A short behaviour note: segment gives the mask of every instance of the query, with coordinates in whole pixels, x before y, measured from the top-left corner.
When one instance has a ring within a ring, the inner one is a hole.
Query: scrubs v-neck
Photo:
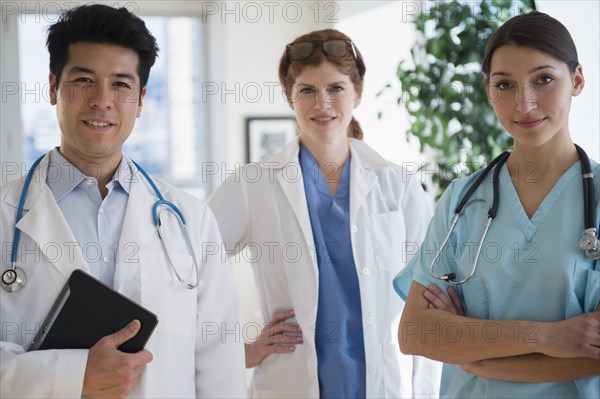
[[[352,249],[350,230],[349,197],[350,193],[350,156],[343,166],[343,170],[335,197],[331,192],[316,161],[305,146],[301,145],[299,156],[317,258],[319,273],[319,291],[316,332],[315,336],[318,362],[318,370],[320,394],[321,398],[336,398],[365,397],[366,384],[364,343],[359,285]]]

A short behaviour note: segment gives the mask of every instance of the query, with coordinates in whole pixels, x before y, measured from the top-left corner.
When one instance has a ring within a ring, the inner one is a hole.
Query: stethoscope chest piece
[[[11,293],[19,290],[25,285],[27,280],[25,272],[20,267],[14,267],[3,272],[1,278],[1,285],[4,290]]]
[[[590,228],[585,230],[584,236],[580,239],[580,247],[584,250],[586,258],[594,260],[600,259],[600,242],[597,237],[595,228]]]

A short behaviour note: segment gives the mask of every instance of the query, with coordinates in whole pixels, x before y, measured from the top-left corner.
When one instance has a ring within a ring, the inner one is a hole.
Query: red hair
[[[279,77],[280,83],[284,89],[287,100],[291,106],[292,98],[291,92],[297,78],[306,67],[317,67],[326,62],[333,64],[341,73],[348,76],[353,84],[355,90],[359,96],[362,94],[363,84],[366,68],[360,52],[354,47],[356,55],[356,60],[350,50],[345,57],[332,57],[323,52],[319,46],[308,58],[300,60],[289,60],[285,51],[280,60],[279,67]],[[334,29],[326,29],[311,32],[297,37],[292,43],[304,41],[322,41],[332,39],[351,40],[348,36]],[[358,139],[363,139],[363,132],[357,120],[352,116],[348,136]]]

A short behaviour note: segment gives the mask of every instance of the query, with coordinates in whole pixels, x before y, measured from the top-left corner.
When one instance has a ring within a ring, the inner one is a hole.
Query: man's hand
[[[303,342],[300,327],[294,323],[283,323],[286,319],[294,317],[294,310],[277,313],[262,330],[260,335],[255,342],[245,345],[246,368],[251,368],[260,364],[264,359],[272,354],[279,353],[287,353],[295,351],[295,345]]]
[[[84,379],[82,396],[90,398],[122,398],[126,396],[138,380],[147,363],[151,362],[153,358],[152,354],[147,350],[132,354],[121,352],[117,348],[122,344],[135,336],[141,328],[139,320],[134,320],[121,330],[113,334],[103,337],[89,350]]]

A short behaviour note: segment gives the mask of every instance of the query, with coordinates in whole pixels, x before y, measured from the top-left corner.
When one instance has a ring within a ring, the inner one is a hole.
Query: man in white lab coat
[[[31,183],[25,193],[21,218],[16,220],[24,187],[22,178],[1,186],[1,207],[2,273],[10,269],[15,227],[21,231],[16,254],[16,265],[27,275],[25,285],[3,281],[0,296],[1,335],[0,344],[0,397],[12,397],[235,397],[246,396],[243,345],[240,335],[231,334],[239,328],[239,306],[234,281],[228,266],[219,255],[206,256],[205,245],[218,246],[221,240],[216,221],[210,210],[192,196],[160,181],[154,182],[162,196],[179,208],[186,219],[192,250],[187,245],[178,218],[170,211],[160,216],[162,237],[167,239],[169,258],[163,248],[152,219],[152,209],[158,195],[148,179],[139,174],[140,170],[121,150],[141,112],[149,73],[158,52],[155,40],[141,20],[126,10],[99,5],[77,7],[64,14],[49,30],[48,46],[50,53],[50,100],[56,107],[61,136],[60,146],[46,154],[31,174]],[[70,274],[74,269],[82,269],[158,315],[159,323],[144,350],[132,354],[120,352],[117,347],[135,335],[140,327],[138,320],[101,339],[90,349],[26,351]],[[188,288],[174,270],[191,282],[194,288]]]

